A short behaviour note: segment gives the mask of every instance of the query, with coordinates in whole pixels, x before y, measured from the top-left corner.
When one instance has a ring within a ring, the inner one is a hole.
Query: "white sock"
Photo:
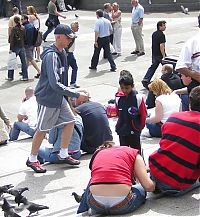
[[[68,148],[61,148],[59,154],[58,155],[62,158],[66,158],[68,155]]]
[[[38,155],[32,155],[32,153],[29,157],[29,161],[32,162],[37,162],[38,161],[37,156]]]

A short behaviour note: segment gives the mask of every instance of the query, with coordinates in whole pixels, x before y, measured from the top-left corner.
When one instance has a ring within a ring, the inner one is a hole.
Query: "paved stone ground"
[[[75,54],[79,65],[78,82],[81,86],[88,89],[91,95],[92,99],[105,104],[108,100],[113,98],[118,85],[119,72],[123,69],[130,70],[134,77],[137,89],[141,92],[142,87],[140,82],[151,62],[151,34],[156,28],[156,21],[165,19],[167,22],[166,36],[167,42],[166,46],[168,55],[178,55],[183,44],[188,38],[197,33],[197,12],[193,12],[189,15],[185,15],[181,13],[162,13],[146,14],[144,21],[144,38],[146,51],[146,55],[138,58],[130,54],[134,49],[134,43],[130,28],[131,18],[130,13],[123,14],[122,23],[123,27],[122,44],[122,56],[116,58],[117,72],[109,72],[110,68],[108,62],[100,58],[100,60],[97,72],[89,71],[90,60],[93,52],[94,35],[93,30],[95,19],[95,13],[86,11],[66,12],[67,20],[61,19],[61,23],[69,23],[75,20],[75,12],[79,15],[80,30],[78,35]],[[39,216],[53,216],[57,217],[66,216],[76,216],[77,204],[71,196],[71,192],[75,191],[81,193],[89,180],[90,174],[88,167],[90,156],[82,156],[80,167],[74,168],[64,165],[47,165],[47,174],[36,174],[26,167],[25,162],[30,151],[31,145],[31,139],[21,139],[20,141],[9,143],[8,145],[0,147],[0,186],[6,184],[11,183],[19,187],[28,186],[30,191],[25,193],[29,200],[38,203],[48,205],[51,209],[40,212]],[[38,81],[33,79],[36,73],[31,65],[29,69],[30,80],[27,82],[20,82],[18,73],[20,68],[15,72],[15,80],[11,82],[4,81],[7,74],[6,68],[9,48],[7,41],[7,19],[0,19],[0,103],[12,121],[14,121],[26,87],[30,85],[34,87]],[[199,190],[196,190],[180,198],[159,197],[149,193],[147,203],[135,212],[125,216],[195,216],[199,215]],[[157,149],[159,140],[150,138],[141,139],[146,160],[151,152]],[[42,31],[46,29],[44,25],[47,14],[40,14]],[[48,42],[42,45],[48,44],[53,41],[53,33],[47,38]],[[26,217],[29,213],[25,210],[19,214]],[[159,68],[154,77],[160,77]],[[114,121],[110,120],[111,126],[114,129]],[[8,196],[8,199],[12,201],[13,198]],[[0,210],[0,216],[4,215]],[[114,134],[115,140],[117,139],[116,134]],[[47,144],[46,140],[43,144]],[[86,212],[85,216],[89,216]]]

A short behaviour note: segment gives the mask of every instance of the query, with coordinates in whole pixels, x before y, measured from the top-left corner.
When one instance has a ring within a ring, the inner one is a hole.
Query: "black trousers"
[[[141,149],[140,136],[138,136],[134,134],[133,135],[123,136],[119,136],[120,146],[126,146],[136,149],[138,149],[140,154],[142,154],[141,151]]]
[[[98,42],[98,47],[94,46],[94,52],[91,62],[91,66],[92,68],[96,68],[97,66],[98,65],[100,52],[103,47],[104,51],[104,52],[110,64],[111,68],[112,69],[116,69],[116,65],[111,54],[110,49],[110,43],[109,36],[101,38],[98,38],[97,44]]]

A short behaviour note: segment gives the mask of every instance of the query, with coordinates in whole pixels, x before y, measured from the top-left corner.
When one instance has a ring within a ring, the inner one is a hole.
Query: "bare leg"
[[[73,122],[71,123],[66,124],[62,130],[61,139],[61,148],[67,148],[70,142],[74,127],[74,123]]]
[[[36,60],[32,60],[30,61],[33,66],[37,71],[38,74],[40,74],[40,70],[39,67],[38,67],[36,62],[34,61]]]
[[[33,155],[37,155],[39,149],[44,138],[45,138],[46,132],[44,131],[36,131],[36,132],[33,138],[32,145],[31,154]]]
[[[37,60],[40,60],[40,47],[36,47],[36,56]]]

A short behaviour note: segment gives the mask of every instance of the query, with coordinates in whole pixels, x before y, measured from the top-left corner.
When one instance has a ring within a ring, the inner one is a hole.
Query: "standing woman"
[[[16,53],[16,56],[19,55],[21,61],[22,73],[22,81],[28,79],[28,75],[26,57],[24,44],[25,40],[25,30],[21,25],[21,21],[19,16],[15,16],[14,19],[15,27],[12,28],[11,33],[9,38],[10,46],[10,52],[12,52]],[[11,81],[14,79],[14,69],[10,69],[12,70],[8,70],[8,80]]]
[[[121,16],[121,11],[119,9],[119,4],[116,2],[112,4],[113,11],[112,12],[112,16],[113,22],[112,20],[113,28],[113,46],[115,50],[115,51],[119,57],[121,54],[121,37],[122,33]]]
[[[37,13],[35,8],[33,7],[35,6],[28,6],[27,8],[27,12],[29,20],[29,22],[33,24],[35,28],[39,31],[40,27],[40,20]],[[36,62],[40,62],[40,46],[39,46],[37,47],[36,48]]]

